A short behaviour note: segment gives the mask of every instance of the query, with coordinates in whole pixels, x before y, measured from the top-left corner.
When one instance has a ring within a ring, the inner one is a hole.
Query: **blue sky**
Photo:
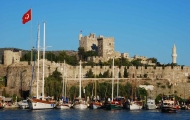
[[[0,48],[9,47],[13,47],[27,50],[31,49],[31,45],[35,45],[37,38],[37,28],[38,22],[41,26],[41,33],[43,33],[43,21],[46,21],[46,46],[53,46],[47,50],[77,50],[79,45],[78,36],[81,30],[84,37],[91,33],[95,33],[97,36],[102,35],[105,37],[115,37],[115,51],[124,52],[128,52],[132,58],[135,55],[157,58],[159,62],[167,64],[172,62],[171,53],[172,55],[172,48],[175,42],[177,49],[177,63],[180,65],[190,66],[190,57],[189,53],[190,49],[190,0],[116,0],[41,0],[1,0],[0,7],[0,42],[1,40]],[[22,25],[22,16],[32,7],[32,21]],[[41,42],[43,38],[43,34],[41,34]]]

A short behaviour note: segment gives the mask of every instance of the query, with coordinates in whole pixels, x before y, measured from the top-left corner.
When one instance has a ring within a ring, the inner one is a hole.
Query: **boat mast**
[[[174,72],[172,70],[172,76],[173,86],[172,84],[173,88],[173,97],[174,95]]]
[[[132,96],[132,101],[134,101],[134,94],[133,96],[134,92],[134,86],[133,79],[132,78],[134,70],[133,72],[133,65],[132,67],[132,73],[130,77],[131,77],[132,83],[131,81],[132,85],[131,83]]]
[[[117,98],[118,98],[119,86],[119,66],[118,69],[118,73],[117,86]]]
[[[44,77],[45,69],[44,65],[45,59],[45,31],[46,33],[45,28],[45,21],[44,24],[44,37],[43,50],[43,67],[42,80],[42,100],[44,97]]]
[[[64,67],[63,80],[63,84],[62,93],[63,98],[64,96],[64,85],[65,73],[65,59],[64,61]]]
[[[96,79],[95,79],[95,96],[97,100],[97,84],[96,81],[97,83]],[[95,69],[95,78],[96,78],[96,67]]]
[[[81,59],[80,61],[80,65],[79,78],[79,98],[81,98]]]
[[[114,59],[113,57],[113,61],[112,72],[112,103],[113,101],[113,97],[114,85]]]
[[[67,66],[66,69],[65,67],[66,71],[65,74],[66,72],[65,78],[64,82],[65,80],[65,92],[64,90],[65,94],[64,92],[65,98],[67,97],[66,94],[66,90],[67,78]]]
[[[38,100],[38,87],[39,75],[39,60],[40,46],[40,24],[38,24],[38,54],[37,58],[38,56],[37,60],[38,58],[38,63],[36,64],[38,64],[37,77],[37,81],[36,94],[37,96],[36,96]]]

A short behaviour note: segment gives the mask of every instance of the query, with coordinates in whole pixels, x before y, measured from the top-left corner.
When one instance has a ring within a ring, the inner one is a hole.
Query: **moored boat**
[[[93,101],[91,102],[89,107],[92,109],[98,109],[102,108],[102,102],[98,101]]]
[[[51,109],[55,107],[55,101],[54,101],[49,97],[48,97],[44,99],[38,99],[34,98],[30,99],[30,97],[28,100],[29,108],[33,110],[38,109]]]
[[[72,105],[70,103],[66,102],[59,102],[59,103],[56,107],[56,108],[61,109],[70,109]]]
[[[143,105],[142,101],[136,101],[138,100],[131,101],[128,99],[129,100],[125,102],[125,108],[129,110],[138,110],[142,109]]]
[[[1,96],[0,97],[0,109],[2,109],[6,106],[5,105],[4,101],[5,97]]]
[[[153,99],[148,98],[146,104],[145,105],[145,109],[149,110],[154,109],[156,109],[155,100]]]
[[[68,96],[65,94],[67,93],[66,90],[67,87],[66,86],[67,82],[65,78],[65,72],[66,74],[65,70],[66,72],[65,67],[65,59],[64,62],[64,68],[63,81],[62,95],[62,99],[60,100],[56,106],[56,108],[61,109],[70,109],[71,107],[71,103],[69,102],[69,98],[67,97],[66,98],[63,96]]]
[[[40,73],[39,70],[39,62],[40,54],[39,56],[40,48],[40,25],[38,25],[38,61],[37,82],[36,91],[37,97],[29,98],[28,99],[29,108],[33,110],[36,109],[50,109],[55,107],[55,101],[53,101],[51,97],[44,97],[44,87],[45,83],[44,85],[45,81],[44,83],[45,79],[44,81],[45,71],[45,47],[46,49],[45,42],[45,21],[44,24],[44,34],[43,49],[43,62],[42,69],[43,67],[42,76],[42,89],[41,98],[38,98],[38,89],[39,73]]]
[[[69,101],[69,100],[66,96],[66,100],[63,99],[59,101],[56,107],[56,108],[61,109],[70,109],[72,105]]]
[[[27,100],[23,100],[19,102],[18,103],[19,108],[24,109],[28,109],[29,107]]]
[[[114,100],[113,93],[114,95],[114,75],[112,77],[112,97],[111,102],[109,99],[107,104],[107,100],[105,106],[107,110],[121,110],[123,107],[123,103],[122,105],[123,102],[121,101],[125,101],[120,97],[118,97],[118,80],[117,83],[117,96]],[[112,73],[114,74],[114,58],[113,57]],[[119,68],[118,70],[118,76],[119,74]],[[119,79],[119,76],[118,77]]]
[[[74,99],[74,101],[73,108],[76,109],[84,109],[88,108],[88,103],[83,99],[85,98],[78,98]]]
[[[76,109],[84,109],[88,108],[88,104],[86,100],[85,102],[85,98],[82,98],[81,95],[81,62],[80,60],[80,64],[79,75],[79,97],[74,99],[73,106],[72,107]]]
[[[120,110],[124,107],[123,106],[119,101],[113,101],[111,102],[106,105],[106,109],[109,110]]]
[[[161,108],[161,112],[172,113],[176,113],[175,100],[173,96],[163,96],[162,101]]]

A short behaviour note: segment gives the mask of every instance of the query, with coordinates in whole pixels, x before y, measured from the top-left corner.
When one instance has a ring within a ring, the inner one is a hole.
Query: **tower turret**
[[[177,56],[176,52],[176,48],[175,43],[172,49],[172,63],[176,63]]]
[[[81,42],[82,34],[81,32],[78,36],[79,43],[79,47],[81,47]]]

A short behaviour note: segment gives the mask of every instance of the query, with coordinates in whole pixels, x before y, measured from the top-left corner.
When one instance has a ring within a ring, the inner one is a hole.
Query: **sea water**
[[[56,109],[36,110],[31,110],[13,109],[4,109],[0,110],[0,120],[190,120],[190,111],[188,110],[178,110],[177,113],[162,113],[158,110],[136,110],[132,111],[126,110],[116,110],[110,111],[102,109],[98,109],[94,110],[88,109],[83,110],[73,109],[66,110]]]

